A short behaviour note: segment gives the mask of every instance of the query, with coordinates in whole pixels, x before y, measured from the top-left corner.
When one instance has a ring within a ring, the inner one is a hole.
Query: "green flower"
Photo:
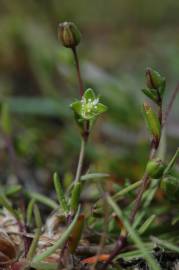
[[[91,120],[95,118],[99,115],[107,110],[107,106],[99,102],[99,97],[97,97],[92,89],[87,89],[84,94],[81,100],[82,101],[76,101],[70,105],[75,114],[76,115],[82,120]]]

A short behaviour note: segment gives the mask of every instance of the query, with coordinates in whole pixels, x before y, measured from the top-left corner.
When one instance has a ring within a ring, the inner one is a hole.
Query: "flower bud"
[[[150,177],[155,178],[160,178],[162,175],[165,168],[165,166],[161,160],[157,158],[155,159],[153,159],[148,162],[146,169],[146,171]]]
[[[75,48],[80,42],[81,38],[81,34],[77,27],[76,26],[73,22],[64,22],[59,24],[58,35],[58,37],[61,41],[64,46],[68,48]]]
[[[174,176],[170,175],[169,175],[167,176],[166,176],[162,179],[161,184],[161,188],[166,195],[169,200],[173,201],[177,201],[179,197],[178,198],[179,192],[179,179]]]
[[[162,85],[163,87],[164,81],[165,83],[165,78],[164,78],[159,74],[160,73],[150,68],[149,67],[146,71],[146,83],[148,88],[151,89],[159,89]]]

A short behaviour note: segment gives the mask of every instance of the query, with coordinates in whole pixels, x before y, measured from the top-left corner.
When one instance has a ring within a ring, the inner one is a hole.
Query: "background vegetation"
[[[67,176],[75,171],[80,141],[71,110],[68,105],[77,95],[77,83],[73,60],[68,50],[59,45],[57,38],[57,27],[59,22],[67,20],[74,21],[82,31],[83,41],[79,49],[83,75],[86,87],[93,87],[100,95],[109,108],[108,112],[98,122],[97,129],[93,137],[93,142],[89,142],[86,166],[91,162],[91,169],[101,172],[110,172],[116,182],[122,183],[125,177],[132,181],[139,179],[142,174],[147,158],[149,145],[146,130],[141,112],[140,105],[144,97],[140,90],[144,85],[144,75],[146,66],[150,66],[160,71],[167,78],[167,95],[170,95],[178,80],[179,60],[178,14],[179,8],[179,2],[175,0],[151,1],[139,0],[83,1],[85,0],[67,1],[58,0],[38,1],[11,1],[1,0],[0,17],[0,99],[1,105],[8,102],[11,114],[11,131],[10,138],[15,151],[8,147],[1,133],[0,138],[0,173],[1,181],[8,183],[17,182],[17,176],[20,171],[20,179],[27,187],[33,190],[42,190],[52,195],[52,172],[57,171],[62,177]],[[169,143],[167,154],[170,158],[178,145],[179,130],[178,125],[179,98],[177,98],[169,123],[167,134]]]

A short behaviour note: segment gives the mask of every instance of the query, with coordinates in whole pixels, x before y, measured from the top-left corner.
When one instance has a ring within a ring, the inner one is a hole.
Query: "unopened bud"
[[[81,38],[81,34],[77,27],[76,26],[73,22],[64,22],[59,24],[58,35],[58,37],[61,41],[64,46],[68,48],[75,48],[80,42]]]
[[[156,158],[157,159],[153,159],[148,162],[146,169],[146,171],[150,177],[155,178],[160,178],[162,175],[165,168],[165,165],[164,164],[160,159]]]
[[[158,89],[159,91],[159,88],[163,87],[163,86],[165,82],[165,78],[162,77],[159,72],[156,71],[150,68],[149,67],[146,71],[146,83],[148,88],[151,89]]]

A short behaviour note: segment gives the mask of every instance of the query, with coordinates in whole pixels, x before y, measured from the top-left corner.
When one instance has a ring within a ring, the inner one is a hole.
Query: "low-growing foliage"
[[[43,269],[47,270],[54,269],[122,269],[125,260],[129,261],[135,258],[143,259],[149,269],[157,270],[162,268],[161,263],[155,255],[154,245],[179,253],[177,245],[179,240],[176,225],[178,221],[177,208],[179,189],[179,176],[175,168],[175,164],[179,154],[178,148],[170,161],[165,160],[159,154],[163,144],[162,137],[172,105],[179,88],[177,86],[165,110],[163,100],[166,88],[166,79],[156,71],[150,68],[146,69],[146,86],[142,91],[150,100],[144,103],[142,111],[147,125],[150,139],[150,152],[144,173],[140,180],[132,183],[126,181],[123,186],[114,183],[111,175],[101,172],[87,171],[84,175],[84,164],[86,148],[91,133],[95,133],[96,119],[107,112],[107,107],[102,101],[102,97],[98,95],[97,91],[90,88],[85,89],[81,74],[77,48],[81,40],[80,32],[73,22],[60,23],[58,30],[58,36],[64,46],[71,51],[74,58],[79,86],[79,90],[76,94],[77,98],[69,105],[74,115],[74,119],[79,132],[81,143],[80,151],[74,180],[67,185],[55,172],[53,176],[54,189],[56,193],[56,198],[49,198],[43,194],[24,189],[21,185],[7,186],[1,187],[0,196],[1,212],[0,216],[1,222],[0,247],[0,265],[5,269],[17,270],[24,269]],[[1,130],[5,140],[9,147],[14,161],[16,160],[13,144],[10,138],[11,130],[11,120],[7,104],[3,104],[1,114]],[[153,202],[157,193],[166,198],[164,204],[160,206],[160,200],[157,201],[158,207]],[[166,220],[166,226],[162,226],[168,210],[172,203],[172,212]],[[47,217],[44,209],[48,208],[52,210],[51,214]],[[91,188],[94,196],[88,197]],[[19,170],[16,170],[18,178],[20,178]]]

